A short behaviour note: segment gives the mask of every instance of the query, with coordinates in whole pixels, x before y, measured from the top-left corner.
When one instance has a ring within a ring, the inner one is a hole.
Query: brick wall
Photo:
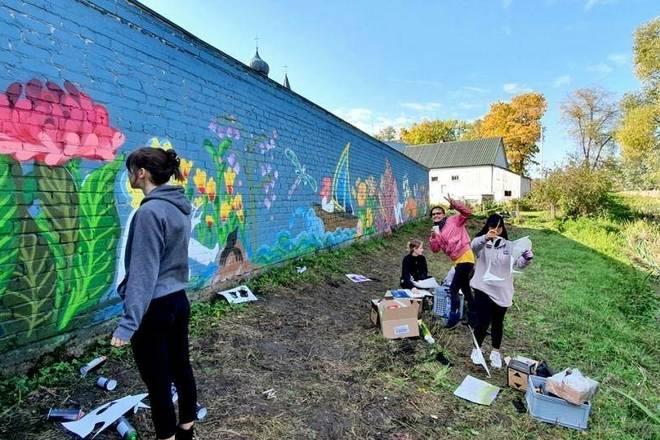
[[[135,3],[117,0],[74,1],[4,0],[0,6],[0,218],[0,353],[18,352],[42,346],[76,330],[97,325],[119,314],[121,306],[114,289],[123,274],[122,260],[127,226],[142,196],[128,187],[124,164],[125,154],[142,145],[175,149],[184,160],[185,189],[195,208],[190,249],[191,288],[199,288],[320,249],[352,241],[358,237],[382,233],[427,210],[427,170],[295,93],[271,81]]]

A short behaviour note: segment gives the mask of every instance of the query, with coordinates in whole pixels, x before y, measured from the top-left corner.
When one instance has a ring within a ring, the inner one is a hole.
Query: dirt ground
[[[401,261],[408,240],[414,236],[425,237],[429,225],[418,224],[381,241],[378,249],[358,250],[340,264],[344,272],[359,273],[375,280],[356,285],[337,271],[324,273],[324,268],[312,267],[308,271],[317,271],[315,284],[304,281],[310,276],[300,275],[301,282],[259,293],[260,300],[237,312],[231,312],[217,321],[210,319],[202,334],[191,341],[192,357],[198,385],[199,399],[208,409],[208,417],[197,425],[197,439],[422,439],[487,437],[496,438],[554,438],[558,428],[549,428],[516,411],[511,401],[525,398],[523,394],[506,387],[504,371],[495,371],[492,379],[487,379],[483,370],[470,362],[471,341],[468,329],[462,325],[451,331],[432,326],[437,342],[433,348],[421,339],[385,340],[369,320],[370,299],[383,296],[386,290],[397,286]],[[69,437],[58,424],[45,421],[44,415],[49,407],[80,405],[87,410],[125,394],[143,392],[143,387],[131,360],[127,357],[108,361],[101,373],[119,380],[120,385],[113,394],[95,388],[91,379],[81,380],[61,388],[41,388],[25,398],[25,404],[5,415],[0,422],[2,439],[60,439]],[[491,407],[479,406],[453,396],[453,390],[469,374],[503,388]],[[507,354],[524,353],[526,346],[521,331],[510,324],[514,318],[507,316],[505,340]],[[131,417],[142,438],[154,438],[148,410]],[[441,279],[450,266],[444,255],[431,255],[427,252],[432,274]],[[442,348],[452,364],[450,369],[438,362],[436,356]],[[116,433],[110,429],[98,439],[116,439]],[[271,399],[263,391],[271,390]]]

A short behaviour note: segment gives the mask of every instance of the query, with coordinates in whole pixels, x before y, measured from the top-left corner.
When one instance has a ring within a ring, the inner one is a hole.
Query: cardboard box
[[[381,300],[379,299],[373,299],[371,302],[370,319],[374,326],[379,326],[380,321],[379,318],[379,314],[378,305]]]
[[[538,392],[537,388],[543,391],[547,379],[536,376],[530,375],[526,395],[527,406],[530,414],[536,419],[544,422],[582,430],[588,429],[588,419],[591,408],[590,402],[586,402],[580,405],[574,405],[563,399],[544,394],[543,392]]]
[[[512,388],[523,391],[527,390],[529,376],[533,374],[533,370],[534,366],[527,363],[512,359],[507,366],[507,385]]]
[[[419,337],[419,330],[417,320],[420,307],[420,301],[416,300],[402,299],[383,299],[381,300],[372,300],[371,321],[379,325],[382,333],[385,338],[392,339],[415,337]],[[377,318],[375,317],[374,309],[377,308]]]

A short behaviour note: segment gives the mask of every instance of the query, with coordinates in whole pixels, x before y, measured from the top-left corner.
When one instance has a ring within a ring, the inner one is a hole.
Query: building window
[[[438,177],[436,176],[432,177],[431,176],[431,181],[434,182],[438,181]]]
[[[507,197],[511,197],[512,193],[510,190],[505,190],[504,192],[504,196]]]
[[[452,175],[451,178],[452,181],[457,181],[459,180],[459,176],[457,175]]]

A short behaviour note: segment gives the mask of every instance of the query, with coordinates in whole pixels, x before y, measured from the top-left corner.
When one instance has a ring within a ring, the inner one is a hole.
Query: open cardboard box
[[[419,329],[417,321],[420,307],[420,300],[398,299],[384,299],[380,300],[372,300],[372,305],[370,318],[373,324],[379,326],[384,337],[390,339],[395,339],[413,337],[419,337]]]

